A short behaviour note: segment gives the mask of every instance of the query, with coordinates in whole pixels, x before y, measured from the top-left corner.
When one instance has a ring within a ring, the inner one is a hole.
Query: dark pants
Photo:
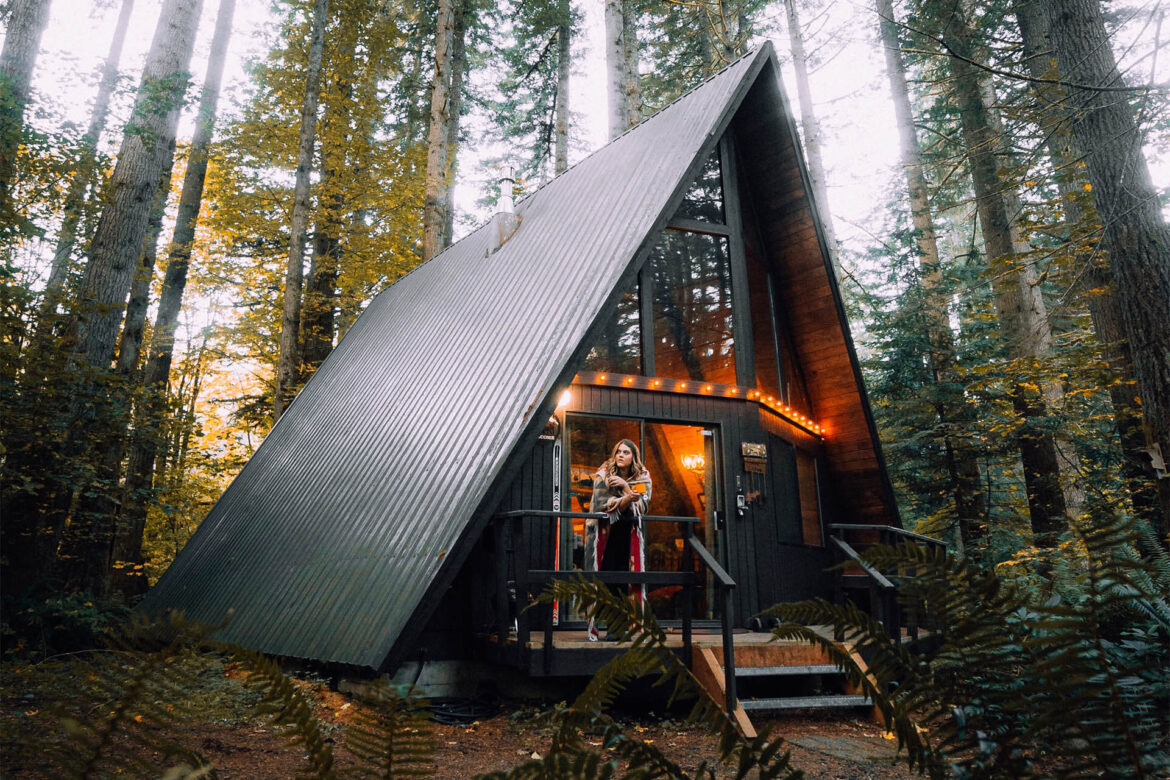
[[[633,514],[627,511],[621,515],[616,522],[611,523],[604,550],[598,566],[599,571],[629,571],[630,542],[633,529]],[[610,588],[617,596],[629,592],[629,585],[610,584]]]

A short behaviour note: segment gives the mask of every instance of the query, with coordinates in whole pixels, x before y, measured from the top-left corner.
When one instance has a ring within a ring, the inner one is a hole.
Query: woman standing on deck
[[[608,517],[604,520],[590,520],[587,525],[587,570],[644,572],[644,539],[641,518],[647,512],[651,496],[652,484],[649,472],[641,461],[637,445],[627,439],[621,439],[614,448],[610,458],[601,465],[594,477],[590,512],[605,513]],[[629,594],[645,599],[644,585],[629,585]],[[594,642],[598,636],[592,619],[589,625],[589,639]],[[616,593],[622,592],[620,586],[611,586]],[[617,639],[608,633],[606,639]]]

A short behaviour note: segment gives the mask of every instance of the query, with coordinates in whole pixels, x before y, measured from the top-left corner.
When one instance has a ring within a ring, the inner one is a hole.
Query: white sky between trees
[[[829,204],[840,242],[857,254],[881,241],[891,194],[901,188],[897,139],[881,50],[876,40],[876,18],[868,1],[828,0],[823,13],[802,18],[808,52],[820,62],[811,72],[813,98],[822,130],[822,148],[828,170]],[[27,118],[46,131],[71,121],[79,131],[85,127],[121,0],[53,0],[33,83],[33,102]],[[584,16],[582,28],[574,42],[571,105],[574,115],[572,165],[606,142],[602,33],[602,0],[573,0]],[[246,62],[264,58],[279,34],[279,19],[268,0],[239,0],[219,110],[221,124],[241,107],[251,88]],[[122,80],[102,144],[108,153],[115,154],[158,16],[161,0],[137,0],[120,66]],[[466,124],[471,140],[460,150],[456,232],[459,237],[491,216],[476,206],[497,175],[481,161],[500,147],[482,142],[486,118],[472,116]],[[1133,4],[1133,15],[1123,32],[1133,40],[1115,42],[1115,50],[1122,62],[1131,61],[1130,82],[1166,84],[1170,76],[1170,56],[1150,57],[1150,50],[1162,34],[1158,19],[1160,3]],[[219,0],[205,0],[191,71],[195,82],[180,131],[180,139],[189,139]],[[785,84],[793,112],[799,111],[790,67],[783,4],[776,1],[763,18],[763,34],[772,39],[783,62]],[[1170,137],[1147,138],[1146,149],[1158,188],[1170,184]],[[494,78],[491,74],[471,73],[473,81]]]

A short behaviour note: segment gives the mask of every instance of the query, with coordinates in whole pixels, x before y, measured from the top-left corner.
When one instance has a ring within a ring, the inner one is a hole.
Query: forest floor
[[[166,730],[167,736],[203,756],[217,768],[217,777],[228,780],[279,780],[296,777],[305,770],[305,752],[252,711],[259,695],[242,685],[243,674],[229,664],[210,670],[216,677],[205,691],[193,692],[187,710],[194,712]],[[548,752],[552,733],[547,717],[552,708],[502,698],[461,713],[464,723],[433,723],[435,778],[471,778],[479,774],[506,770]],[[63,743],[62,715],[69,709],[79,718],[101,709],[90,704],[84,710],[53,699],[67,698],[70,686],[84,687],[84,681],[75,676],[81,669],[17,667],[5,664],[0,701],[0,776],[11,778],[57,776],[46,764],[45,756]],[[785,740],[792,766],[803,771],[806,777],[858,780],[893,780],[918,776],[896,759],[896,741],[862,712],[822,714],[804,712],[762,723]],[[691,772],[704,762],[715,763],[716,737],[684,720],[684,712],[665,714],[626,709],[613,713],[627,735],[653,744],[683,769]],[[347,734],[365,706],[361,700],[333,691],[320,680],[298,679],[294,682],[306,696],[328,742],[332,743],[336,769],[353,766],[356,760],[347,748]],[[143,753],[125,734],[114,736],[114,750],[130,755]],[[718,778],[736,776],[732,767],[721,767]]]

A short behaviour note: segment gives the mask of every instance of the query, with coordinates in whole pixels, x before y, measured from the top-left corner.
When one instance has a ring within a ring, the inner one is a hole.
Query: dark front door
[[[797,454],[794,445],[770,434],[767,438],[767,466],[762,485],[763,495],[752,503],[756,564],[758,604],[762,610],[787,598],[785,558],[792,558],[791,550],[802,542],[802,531],[799,518],[800,514]]]

